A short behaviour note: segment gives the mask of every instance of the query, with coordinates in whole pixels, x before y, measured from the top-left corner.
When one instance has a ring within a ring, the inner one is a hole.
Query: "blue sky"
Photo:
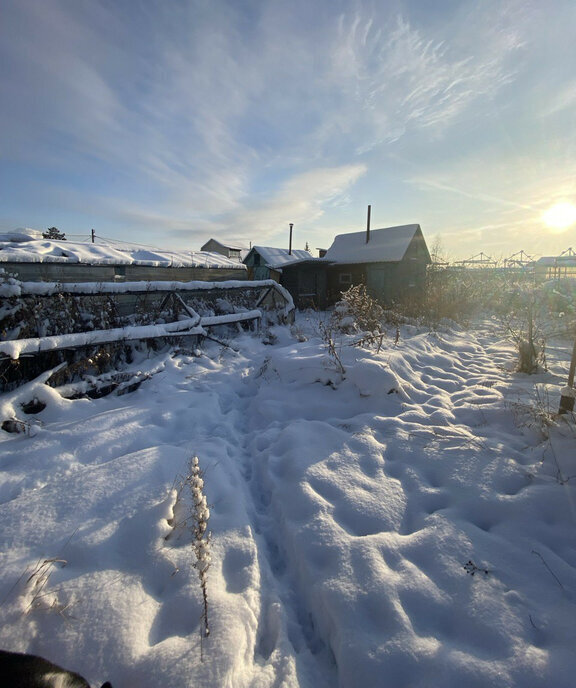
[[[198,249],[209,237],[279,246],[287,245],[289,222],[294,223],[295,248],[329,246],[335,234],[364,229],[367,205],[372,204],[372,228],[419,222],[430,244],[439,236],[445,253],[463,259],[481,251],[500,258],[521,250],[542,255],[576,247],[576,224],[562,229],[547,226],[541,217],[554,203],[576,203],[576,2],[572,0],[257,0],[2,0],[0,11],[0,229],[58,227],[68,234],[97,235],[163,247]]]

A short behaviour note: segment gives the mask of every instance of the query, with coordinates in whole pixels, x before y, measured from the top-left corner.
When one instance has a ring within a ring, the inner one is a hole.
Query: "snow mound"
[[[387,344],[377,353],[338,342],[342,372],[318,335],[297,342],[286,328],[274,328],[273,346],[244,335],[235,340],[235,349],[212,344],[201,357],[163,354],[152,363],[161,370],[130,395],[67,402],[39,380],[0,398],[1,414],[23,419],[23,403],[35,397],[46,405],[34,415],[37,432],[0,436],[0,647],[38,653],[84,674],[90,681],[155,688],[159,686],[349,688],[360,686],[540,688],[572,686],[574,672],[576,575],[574,419],[561,420],[535,404],[533,379],[506,373],[502,365],[514,355],[508,345],[483,332],[447,331],[441,334],[404,330],[396,346]],[[193,455],[199,456],[210,515],[212,565],[207,573],[211,636],[200,641],[202,603],[186,510],[177,488]],[[550,371],[537,376],[556,404],[565,380],[571,341],[555,344]]]

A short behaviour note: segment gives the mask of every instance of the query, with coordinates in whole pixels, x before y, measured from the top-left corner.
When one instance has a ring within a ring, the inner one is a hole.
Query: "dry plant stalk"
[[[64,608],[59,605],[54,594],[46,590],[47,585],[54,566],[58,564],[62,566],[67,566],[67,560],[56,558],[42,560],[38,562],[26,580],[25,583],[26,592],[30,595],[31,599],[26,611],[29,612],[36,609],[53,609],[61,613]],[[52,602],[49,601],[52,596]]]
[[[198,457],[194,456],[190,462],[190,470],[186,482],[190,490],[192,499],[192,520],[190,526],[193,537],[193,545],[196,561],[194,565],[198,572],[203,598],[203,610],[202,619],[204,628],[203,633],[204,637],[208,637],[210,632],[208,617],[207,574],[211,561],[210,545],[211,533],[207,531],[207,527],[210,514],[206,498],[203,492],[204,485],[203,474],[200,468]]]

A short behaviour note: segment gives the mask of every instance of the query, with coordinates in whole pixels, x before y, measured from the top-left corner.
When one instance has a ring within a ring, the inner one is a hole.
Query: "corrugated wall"
[[[244,265],[237,268],[171,267],[162,267],[131,265],[120,266],[54,263],[11,263],[7,262],[0,265],[6,272],[22,281],[71,282],[112,282],[135,281],[160,281],[179,282],[199,280],[198,281],[246,280],[248,275]]]

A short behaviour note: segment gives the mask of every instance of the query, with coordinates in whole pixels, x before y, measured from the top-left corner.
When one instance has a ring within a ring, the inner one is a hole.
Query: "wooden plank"
[[[0,342],[0,358],[16,360],[22,355],[27,356],[59,350],[71,350],[116,342],[133,341],[137,340],[142,341],[174,337],[206,334],[205,328],[254,320],[259,320],[262,316],[261,310],[252,311],[202,318],[199,324],[195,318],[158,325],[136,326],[50,336],[46,337],[15,340]]]

